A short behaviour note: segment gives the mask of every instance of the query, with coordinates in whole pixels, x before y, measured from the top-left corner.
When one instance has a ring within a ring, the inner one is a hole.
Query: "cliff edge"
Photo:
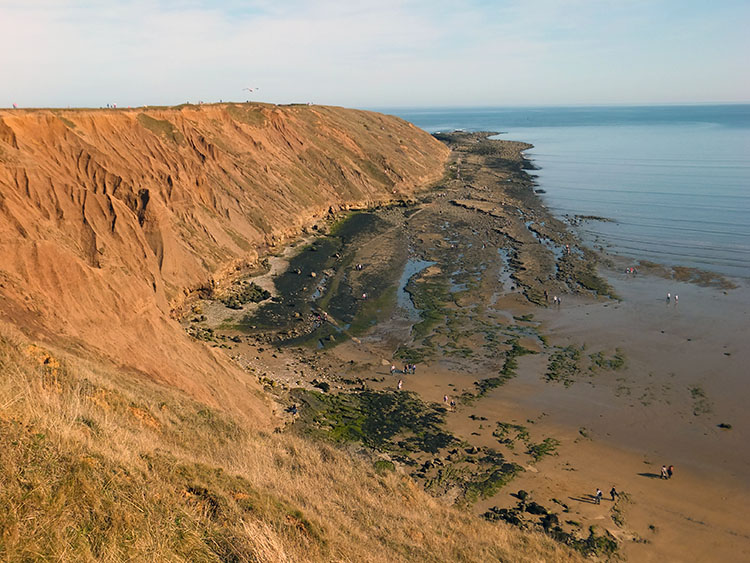
[[[156,381],[172,385],[208,403],[247,410],[246,396],[237,389],[256,390],[237,369],[202,345],[192,342],[169,313],[190,290],[216,283],[239,266],[253,262],[276,245],[295,236],[333,209],[368,206],[401,198],[441,178],[449,152],[441,143],[404,120],[370,112],[318,106],[277,106],[261,104],[222,104],[118,110],[0,110],[0,319],[22,329],[29,337],[136,372]]]

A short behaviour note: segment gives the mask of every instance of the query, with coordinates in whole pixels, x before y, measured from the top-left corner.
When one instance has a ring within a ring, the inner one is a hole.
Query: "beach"
[[[561,345],[583,344],[592,349],[615,345],[624,351],[628,366],[615,374],[586,376],[569,387],[550,386],[539,377],[539,365],[519,370],[519,376],[488,396],[483,413],[523,421],[538,416],[537,427],[561,439],[560,454],[553,469],[521,476],[515,486],[561,499],[594,521],[611,518],[610,507],[589,506],[588,495],[597,486],[607,492],[612,485],[628,494],[631,501],[624,510],[626,526],[610,525],[611,532],[624,539],[624,553],[633,561],[682,560],[705,561],[717,560],[738,561],[748,558],[750,528],[743,516],[750,491],[747,480],[750,456],[746,446],[748,415],[744,406],[747,390],[743,375],[748,360],[744,328],[748,321],[748,294],[746,286],[729,292],[650,278],[624,279],[616,273],[609,278],[622,301],[615,304],[592,303],[573,298],[563,311],[547,311],[540,316],[548,334]],[[659,478],[661,464],[676,465],[675,477],[667,482]],[[665,303],[666,288],[678,288],[679,305]],[[731,424],[731,430],[718,427],[720,423]],[[648,543],[633,541],[633,537],[648,539]]]
[[[586,538],[592,525],[600,537],[612,538],[626,560],[743,560],[750,556],[750,525],[742,518],[750,493],[746,477],[749,464],[744,368],[749,358],[745,345],[750,299],[746,282],[694,274],[704,285],[679,281],[686,273],[592,251],[542,205],[522,154],[529,144],[487,141],[487,134],[458,134],[444,138],[456,155],[443,180],[415,200],[362,212],[321,238],[311,237],[272,264],[287,260],[287,270],[275,277],[276,303],[231,312],[208,300],[201,303],[221,332],[238,343],[224,346],[228,354],[275,393],[288,431],[312,432],[346,442],[353,435],[328,401],[344,394],[376,393],[379,399],[398,397],[400,379],[405,397],[415,396],[429,406],[454,441],[414,448],[405,446],[418,430],[407,428],[391,440],[374,442],[376,455],[417,480],[437,496],[486,517],[487,511],[515,508],[522,489],[555,521],[553,528],[570,538]],[[523,527],[541,526],[523,511],[503,514],[506,521],[523,513]],[[674,465],[675,475],[670,480],[659,479],[661,465]],[[597,487],[605,493],[600,505],[593,502]],[[614,503],[608,497],[613,484],[620,495]],[[287,407],[293,403],[301,414],[288,415]],[[401,366],[416,364],[414,375]],[[628,267],[637,267],[638,274],[625,274]]]

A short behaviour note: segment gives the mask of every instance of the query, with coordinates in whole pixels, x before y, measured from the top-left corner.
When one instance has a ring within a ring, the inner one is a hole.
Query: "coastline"
[[[279,387],[282,404],[286,387],[321,388],[321,380],[336,394],[360,390],[391,391],[400,377],[406,390],[439,405],[444,397],[459,397],[456,409],[446,411],[446,427],[474,448],[503,448],[504,456],[525,469],[499,491],[477,502],[472,510],[479,515],[493,506],[510,508],[517,500],[508,494],[522,488],[549,509],[562,498],[568,509],[558,513],[584,530],[591,524],[618,540],[623,555],[634,560],[655,560],[701,553],[731,557],[749,551],[750,533],[740,511],[750,495],[741,485],[747,462],[742,450],[748,421],[736,399],[738,388],[719,394],[728,377],[707,380],[705,370],[717,361],[739,388],[735,370],[748,362],[740,337],[746,313],[732,299],[746,304],[747,287],[723,291],[643,275],[625,279],[614,271],[591,272],[599,257],[579,245],[570,231],[542,207],[522,157],[523,143],[498,142],[503,168],[470,168],[466,160],[496,157],[494,151],[482,156],[482,135],[469,135],[443,186],[417,203],[417,209],[380,210],[378,217],[385,223],[359,241],[355,235],[343,248],[353,256],[346,264],[329,268],[322,290],[334,312],[338,293],[378,293],[395,279],[376,276],[376,270],[403,269],[409,259],[434,262],[408,279],[407,288],[421,318],[417,324],[385,298],[365,325],[376,324],[351,340],[336,331],[321,335],[322,350],[278,346],[290,336],[286,325],[277,334],[252,332],[232,355],[253,373]],[[494,421],[526,427],[533,440],[552,438],[560,442],[557,451],[536,462],[520,448],[499,446]],[[567,386],[544,378],[552,354],[570,346],[582,348],[584,365]],[[519,357],[512,377],[473,400],[462,400],[505,366],[513,338],[532,353]],[[607,490],[613,483],[629,497],[617,512],[606,503],[593,507],[589,498],[595,486]],[[625,367],[593,370],[593,353],[608,359],[618,347],[624,348]],[[386,365],[419,356],[419,376],[392,376]],[[679,473],[668,485],[650,477],[662,463],[675,463]],[[417,472],[407,464],[398,468],[427,484],[440,477],[440,470]],[[663,294],[670,290],[681,295],[680,307],[665,309]],[[738,452],[736,459],[699,462],[730,449]],[[544,291],[564,297],[559,309],[544,299]],[[458,496],[455,483],[438,494],[450,502]],[[351,263],[365,263],[365,276],[350,272]],[[366,300],[348,302],[359,311],[367,308]],[[620,301],[596,296],[596,290],[618,296]],[[309,333],[300,321],[293,338]],[[732,423],[731,431],[715,428],[719,422]],[[363,320],[356,316],[341,326],[354,326]],[[514,253],[505,257],[500,251],[509,244]],[[718,311],[724,322],[709,324]],[[308,293],[316,284],[302,282]],[[573,534],[577,526],[562,524]],[[483,251],[492,245],[494,257]],[[491,333],[492,322],[502,329]],[[449,452],[441,463],[453,461]],[[726,471],[734,483],[726,484]]]
[[[404,108],[395,112],[431,132],[459,127],[475,130],[486,128],[505,131],[500,139],[520,139],[535,145],[527,154],[539,163],[538,182],[546,189],[545,204],[559,217],[569,217],[572,223],[576,214],[613,219],[607,222],[584,222],[578,231],[589,245],[605,248],[632,258],[718,271],[727,276],[750,277],[750,233],[747,229],[748,200],[746,187],[750,184],[750,170],[744,149],[750,140],[747,106],[738,113],[727,107],[699,107],[665,108],[647,107],[629,108],[605,107],[595,108],[457,108],[426,111]]]

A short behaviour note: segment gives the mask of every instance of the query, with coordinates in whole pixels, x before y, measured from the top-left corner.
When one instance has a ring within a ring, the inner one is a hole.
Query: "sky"
[[[750,102],[750,0],[412,0],[0,0],[0,107],[98,107],[116,103],[118,107],[224,101],[307,102],[363,108],[647,104]]]

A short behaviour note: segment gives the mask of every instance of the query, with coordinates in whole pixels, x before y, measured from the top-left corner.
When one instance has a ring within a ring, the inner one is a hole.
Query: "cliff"
[[[207,403],[248,409],[245,393],[256,389],[241,373],[203,346],[190,341],[169,313],[191,289],[208,286],[322,218],[331,209],[367,206],[406,196],[441,177],[449,151],[426,133],[397,118],[369,112],[317,106],[278,106],[258,104],[211,105],[117,110],[0,110],[0,318],[22,329],[28,336],[180,388]]]
[[[4,438],[0,452],[0,553],[2,560],[143,561],[580,561],[579,557],[551,539],[482,520],[430,496],[405,473],[380,459],[286,432],[267,431],[285,420],[274,418],[255,377],[186,335],[171,313],[193,289],[211,287],[336,209],[366,206],[401,199],[441,177],[450,151],[432,137],[397,118],[340,108],[227,104],[146,109],[0,111],[0,432]],[[283,355],[271,369],[283,367]]]

